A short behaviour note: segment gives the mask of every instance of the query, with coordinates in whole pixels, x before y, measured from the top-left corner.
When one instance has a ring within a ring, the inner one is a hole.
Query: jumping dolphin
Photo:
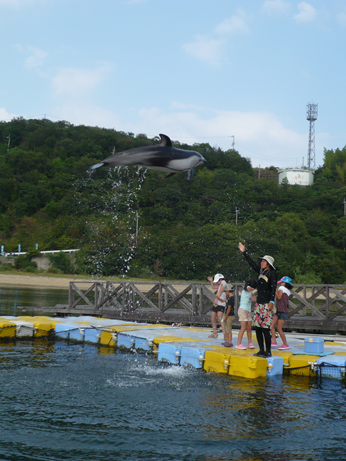
[[[203,156],[197,152],[188,150],[184,150],[173,147],[170,137],[160,133],[161,140],[160,144],[132,149],[126,151],[115,153],[99,163],[91,166],[89,169],[96,169],[103,166],[141,166],[146,168],[170,173],[167,177],[180,172],[188,171],[188,180],[192,179],[193,175],[193,168],[206,162]]]

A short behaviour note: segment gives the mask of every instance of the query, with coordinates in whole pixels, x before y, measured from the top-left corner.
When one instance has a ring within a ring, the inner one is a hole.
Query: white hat
[[[220,279],[224,279],[224,276],[222,274],[218,273],[214,276],[213,283],[217,283]]]
[[[266,255],[258,259],[267,261],[270,266],[274,269],[275,269],[274,264],[274,260],[275,262],[274,258],[268,255]]]

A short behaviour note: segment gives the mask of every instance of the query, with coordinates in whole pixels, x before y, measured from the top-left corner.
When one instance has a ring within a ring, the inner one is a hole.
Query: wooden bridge
[[[198,283],[185,284],[173,283],[145,283],[98,281],[93,283],[87,282],[70,282],[69,289],[69,300],[67,305],[58,305],[48,310],[61,315],[94,315],[125,320],[138,321],[172,323],[180,323],[198,325],[210,325],[210,316],[214,295],[209,285]],[[289,300],[289,317],[285,324],[285,328],[295,330],[304,330],[346,332],[346,285],[294,285]],[[235,309],[237,315],[242,284],[235,284]],[[234,325],[240,325],[236,316]]]

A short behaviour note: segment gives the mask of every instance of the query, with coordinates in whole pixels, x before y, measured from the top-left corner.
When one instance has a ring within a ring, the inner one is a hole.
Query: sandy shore
[[[73,279],[56,277],[37,276],[23,275],[16,275],[12,274],[10,275],[1,273],[0,276],[0,286],[5,285],[35,287],[51,288],[62,289],[69,289],[69,282],[72,281],[85,282],[89,284],[93,282],[92,280]]]
[[[105,279],[94,279],[96,280],[89,279],[56,277],[46,276],[6,274],[0,272],[0,287],[5,285],[50,288],[61,289],[69,289],[69,282],[84,282],[88,287],[95,281],[105,281]],[[156,282],[141,282],[135,282],[137,287],[142,289],[145,292],[151,289]],[[184,289],[187,285],[186,281],[182,283],[170,282],[178,290]],[[113,282],[117,284],[117,281]]]

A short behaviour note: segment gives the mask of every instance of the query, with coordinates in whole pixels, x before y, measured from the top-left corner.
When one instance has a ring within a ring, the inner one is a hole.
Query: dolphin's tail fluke
[[[99,164],[95,164],[89,167],[89,169],[93,170],[94,169],[100,168],[100,167],[104,166],[104,163],[97,163]]]

